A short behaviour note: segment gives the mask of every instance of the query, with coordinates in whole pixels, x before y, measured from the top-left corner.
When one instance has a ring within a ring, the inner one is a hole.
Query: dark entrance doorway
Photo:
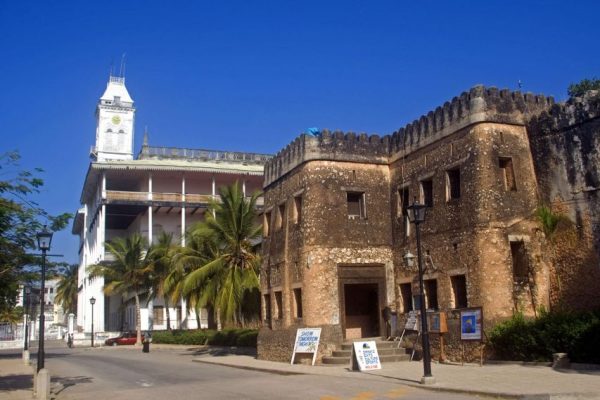
[[[346,339],[351,339],[378,336],[380,331],[379,322],[379,303],[378,284],[374,283],[369,283],[365,284],[344,284],[345,334]]]

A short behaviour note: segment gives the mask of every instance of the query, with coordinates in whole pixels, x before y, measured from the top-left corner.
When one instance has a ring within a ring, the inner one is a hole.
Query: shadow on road
[[[256,348],[248,347],[237,347],[215,346],[206,346],[208,347],[197,349],[195,350],[194,355],[198,356],[205,355],[216,356],[239,355],[247,355],[256,357],[257,353]]]
[[[57,395],[61,393],[70,387],[75,386],[81,384],[92,383],[93,378],[85,376],[65,377],[55,376],[57,377],[51,377],[51,382],[58,385],[58,389],[53,391],[54,394]]]
[[[18,374],[14,375],[4,375],[0,381],[0,392],[4,391],[8,391],[23,390],[31,389],[33,385],[33,381],[32,374],[23,374],[19,375]]]

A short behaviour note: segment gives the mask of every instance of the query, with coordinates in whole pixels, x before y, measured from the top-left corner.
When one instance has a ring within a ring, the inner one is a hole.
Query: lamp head
[[[412,223],[419,224],[425,221],[425,214],[426,206],[423,204],[417,202],[416,197],[412,204],[407,207],[409,221]]]
[[[416,257],[411,253],[407,250],[404,256],[403,257],[404,262],[406,266],[406,267],[411,268],[414,266]]]
[[[90,300],[89,299],[91,305],[93,306],[95,304],[96,300],[94,297],[91,297]]]
[[[39,250],[46,251],[50,249],[53,234],[52,232],[48,230],[46,225],[45,224],[42,230],[42,231],[36,234],[38,245]]]

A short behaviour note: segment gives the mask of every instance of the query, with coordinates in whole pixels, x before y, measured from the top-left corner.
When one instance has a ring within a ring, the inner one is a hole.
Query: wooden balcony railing
[[[118,201],[126,201],[149,202],[148,196],[148,192],[119,191],[110,190],[106,190],[106,199],[111,202]],[[152,192],[152,201],[163,202],[175,202],[177,203],[182,202],[183,198],[182,194],[178,193],[168,193]],[[218,202],[220,197],[205,194],[185,194],[185,203],[208,204],[214,197]],[[264,204],[264,197],[259,197],[256,202],[257,207],[262,207]]]

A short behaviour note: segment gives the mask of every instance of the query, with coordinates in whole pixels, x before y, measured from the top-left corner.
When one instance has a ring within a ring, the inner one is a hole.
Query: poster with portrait
[[[460,326],[461,340],[470,341],[481,341],[483,337],[483,325],[482,310],[481,306],[476,308],[470,308],[464,309],[460,311]]]

